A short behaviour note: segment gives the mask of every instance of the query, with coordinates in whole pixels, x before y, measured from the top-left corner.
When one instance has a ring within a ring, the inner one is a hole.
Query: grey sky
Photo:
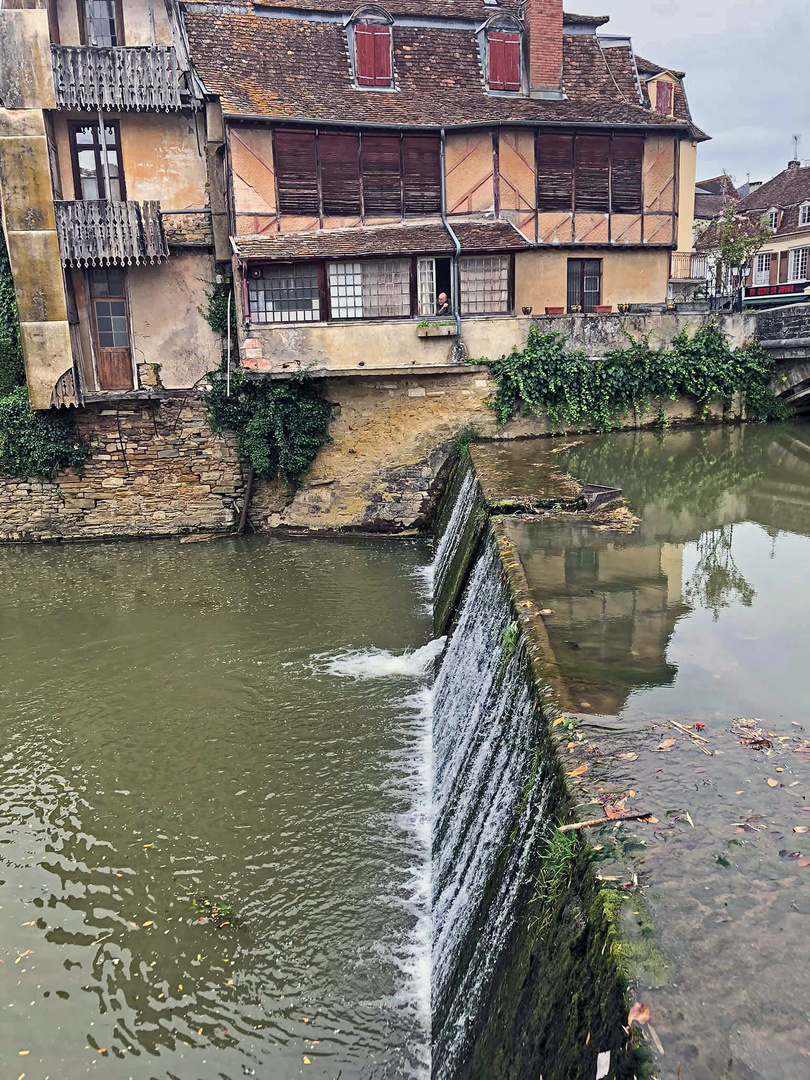
[[[604,32],[631,35],[637,53],[659,64],[687,72],[686,86],[695,122],[713,138],[701,147],[698,162],[698,178],[712,177],[727,169],[741,185],[748,174],[764,182],[783,169],[792,155],[792,135],[803,135],[798,157],[810,160],[810,95],[806,92],[810,55],[810,35],[808,31],[808,0],[654,0],[646,3],[635,0],[566,0],[565,9],[582,14],[610,14],[611,20]]]

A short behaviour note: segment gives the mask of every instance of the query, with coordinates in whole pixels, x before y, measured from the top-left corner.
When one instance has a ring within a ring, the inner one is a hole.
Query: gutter
[[[461,244],[447,217],[446,193],[445,158],[445,129],[442,127],[440,134],[440,156],[441,210],[441,216],[442,222],[455,248],[455,255],[452,262],[453,270],[452,290],[453,294],[453,304],[457,337],[461,340],[460,291],[459,261],[461,254]]]

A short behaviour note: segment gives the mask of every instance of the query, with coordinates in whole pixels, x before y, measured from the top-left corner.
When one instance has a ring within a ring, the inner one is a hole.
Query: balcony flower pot
[[[565,307],[551,307],[547,306],[545,309],[545,314],[548,316],[559,316],[564,315],[565,311]]]
[[[417,335],[421,338],[450,337],[457,336],[457,327],[455,322],[443,322],[429,323],[428,322],[418,324],[417,329]]]
[[[594,313],[598,315],[609,314],[613,313],[613,305],[596,305],[594,308]]]

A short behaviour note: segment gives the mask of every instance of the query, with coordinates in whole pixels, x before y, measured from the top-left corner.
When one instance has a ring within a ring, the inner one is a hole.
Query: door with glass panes
[[[132,389],[134,385],[125,271],[118,267],[96,267],[89,271],[98,390],[119,390]]]
[[[455,298],[453,286],[452,259],[444,257],[422,258],[417,260],[418,298],[418,313],[420,317],[436,316],[439,312],[439,296],[444,293],[448,299],[448,309],[441,314],[452,314],[455,310]]]
[[[593,313],[594,309],[601,304],[601,293],[602,259],[568,259],[567,299],[569,312],[578,310],[587,313]]]

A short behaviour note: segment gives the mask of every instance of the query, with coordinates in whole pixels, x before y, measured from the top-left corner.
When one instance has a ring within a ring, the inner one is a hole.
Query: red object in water
[[[700,730],[704,729],[706,725],[702,723],[698,722],[697,722],[693,725],[696,729]]]

